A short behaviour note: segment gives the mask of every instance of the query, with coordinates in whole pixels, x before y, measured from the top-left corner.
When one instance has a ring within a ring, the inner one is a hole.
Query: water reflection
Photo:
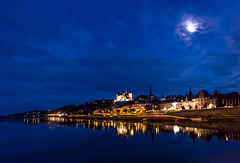
[[[93,130],[99,130],[112,129],[116,131],[118,136],[126,137],[133,136],[137,134],[152,134],[152,138],[154,142],[154,135],[169,132],[175,134],[187,134],[193,141],[195,144],[195,139],[199,138],[203,141],[210,141],[213,137],[217,137],[219,140],[223,140],[227,141],[232,140],[230,139],[239,141],[240,126],[240,122],[211,122],[213,123],[205,122],[201,122],[197,123],[191,122],[164,122],[160,123],[156,122],[157,123],[142,122],[122,121],[110,120],[88,119],[78,119],[58,117],[50,117],[46,118],[26,118],[23,120],[25,124],[26,123],[30,124],[47,123],[50,130],[59,127],[64,127],[67,125],[74,125],[76,128],[81,127],[85,128],[89,128]]]
[[[40,118],[24,118],[24,123],[32,124],[36,124],[40,123]]]

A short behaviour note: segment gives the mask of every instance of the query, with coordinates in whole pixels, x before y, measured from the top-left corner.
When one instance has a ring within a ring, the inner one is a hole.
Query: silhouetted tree
[[[135,112],[137,110],[135,109],[131,109],[131,112]]]
[[[145,108],[147,110],[152,110],[152,106],[150,105],[146,105]]]
[[[204,106],[204,108],[207,108],[207,103],[205,103]]]

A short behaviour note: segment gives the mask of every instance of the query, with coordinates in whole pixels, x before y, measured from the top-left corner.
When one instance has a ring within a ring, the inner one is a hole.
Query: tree
[[[198,109],[198,105],[196,103],[195,108],[196,109]]]
[[[192,109],[192,106],[189,105],[189,109]]]
[[[207,103],[205,103],[204,106],[204,108],[207,108]]]
[[[160,110],[160,105],[156,104],[154,106],[154,110]]]
[[[177,95],[176,99],[183,100],[185,99],[183,95]]]
[[[186,107],[182,106],[182,110],[185,110],[185,108]]]
[[[146,105],[145,108],[147,110],[152,110],[152,106],[150,105]]]

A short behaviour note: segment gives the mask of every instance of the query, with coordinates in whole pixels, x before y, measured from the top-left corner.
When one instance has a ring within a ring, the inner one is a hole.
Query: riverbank
[[[188,110],[177,112],[173,112],[169,113],[170,115],[182,117],[191,118],[201,118],[201,121],[240,121],[240,107],[236,107],[234,108],[217,108],[213,109],[197,110]]]
[[[235,107],[237,108],[218,108],[214,109],[198,110],[188,110],[171,112],[165,113],[166,114],[156,112],[154,113],[132,114],[111,114],[89,115],[81,115],[57,116],[42,115],[40,116],[33,115],[11,116],[6,116],[0,117],[0,119],[7,119],[28,118],[39,118],[44,117],[42,118],[51,117],[60,117],[82,119],[99,119],[114,120],[118,120],[139,121],[160,122],[179,121],[240,121],[240,107]]]
[[[29,116],[25,117],[26,116],[10,117],[11,116],[5,117],[1,117],[2,120],[13,119],[17,119],[40,118],[59,118],[76,119],[90,119],[107,120],[117,120],[132,121],[145,122],[143,121],[150,122],[166,122],[183,121],[192,121],[191,118],[181,117],[174,116],[170,115],[160,115],[156,116],[150,115],[143,115],[139,116],[133,115],[126,115],[114,116],[110,115],[106,116],[79,116],[75,115],[77,116],[61,116],[63,117],[55,116],[43,116],[33,117]]]

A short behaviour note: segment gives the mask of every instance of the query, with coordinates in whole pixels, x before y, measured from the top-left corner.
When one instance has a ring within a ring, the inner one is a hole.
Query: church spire
[[[194,98],[194,94],[192,93],[191,84],[190,85],[190,90],[188,96],[187,94],[188,101],[190,101]]]
[[[148,95],[152,96],[151,83],[150,86],[150,94]]]

